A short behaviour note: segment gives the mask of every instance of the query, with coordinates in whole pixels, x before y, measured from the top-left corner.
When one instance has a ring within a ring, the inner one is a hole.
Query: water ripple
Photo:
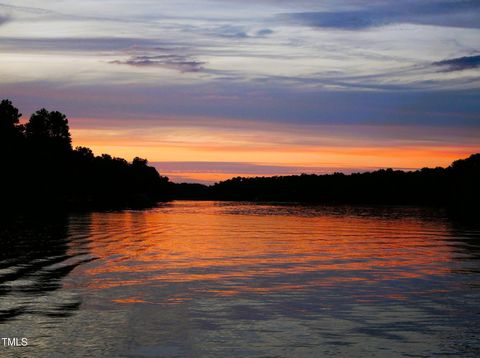
[[[161,205],[153,210],[74,214],[58,220],[32,220],[26,218],[0,226],[0,239],[10,250],[0,252],[0,330],[28,338],[32,343],[24,352],[40,357],[63,356],[207,357],[418,356],[450,355],[475,357],[480,350],[480,311],[478,307],[480,296],[480,232],[479,228],[450,221],[445,212],[420,208],[314,207],[301,205],[200,202],[176,202]],[[3,350],[1,356],[14,357],[16,352]]]

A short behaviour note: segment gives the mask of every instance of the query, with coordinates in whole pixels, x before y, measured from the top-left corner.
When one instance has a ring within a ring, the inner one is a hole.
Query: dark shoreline
[[[349,174],[337,173],[320,175],[310,174],[264,177],[236,177],[207,186],[200,184],[175,184],[148,164],[147,159],[136,157],[130,162],[107,154],[95,155],[91,149],[84,147],[73,148],[67,116],[59,112],[41,109],[34,113],[26,124],[20,123],[21,114],[8,99],[0,102],[0,161],[2,165],[0,212],[121,210],[131,208],[141,209],[154,207],[159,202],[174,200],[205,200],[247,202],[274,202],[305,203],[311,205],[403,205],[443,207],[463,217],[479,215],[480,191],[480,153],[454,162],[447,168],[426,168],[408,172],[390,169],[383,169],[371,172]]]

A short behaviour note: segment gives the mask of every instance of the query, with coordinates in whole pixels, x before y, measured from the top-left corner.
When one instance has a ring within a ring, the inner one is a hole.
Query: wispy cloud
[[[461,71],[469,69],[480,68],[480,55],[475,56],[467,56],[449,59],[444,60],[432,63],[434,66],[443,67],[442,71],[449,72],[457,71]]]
[[[220,1],[212,0],[190,0],[159,6],[154,0],[141,0],[141,7],[125,0],[114,0],[100,3],[90,0],[81,3],[70,0],[38,4],[32,1],[23,2],[45,9],[15,6],[15,0],[2,0],[7,4],[6,13],[12,12],[13,19],[0,36],[0,49],[3,54],[4,82],[38,80],[52,81],[65,78],[67,82],[90,82],[92,86],[103,84],[133,83],[150,86],[162,77],[162,86],[179,84],[174,71],[159,71],[160,68],[198,75],[183,76],[182,80],[198,84],[215,80],[231,86],[243,86],[237,82],[268,82],[278,87],[287,86],[300,90],[371,91],[477,88],[478,80],[466,72],[455,78],[435,69],[430,63],[456,53],[459,57],[470,54],[480,46],[477,33],[480,2],[468,0],[405,0],[401,2],[390,0],[361,1],[355,0],[323,1],[304,0],[296,2],[265,0],[246,5],[237,0]],[[414,24],[408,27],[381,27],[393,23]],[[437,24],[440,28],[419,27],[415,24]],[[368,29],[368,31],[338,31]],[[65,25],[71,30],[64,32]],[[23,61],[16,60],[20,54]]]
[[[268,28],[263,28],[265,29],[261,29],[255,32],[256,36],[260,36],[261,37],[270,35],[274,34],[274,32],[273,30]]]
[[[324,166],[278,165],[266,163],[236,162],[195,162],[188,161],[184,162],[149,162],[161,173],[167,176],[175,182],[197,182],[209,184],[237,176],[247,177],[256,176],[289,175],[296,175],[301,173],[316,174],[324,174],[338,172],[348,173],[359,172],[378,169],[378,167],[348,167]],[[411,169],[409,168],[400,168],[403,169]]]
[[[10,17],[9,16],[0,14],[0,26],[1,26],[10,21]]]
[[[35,51],[38,53],[59,52],[76,52],[97,53],[101,51],[122,51],[126,49],[142,46],[159,46],[170,43],[152,39],[137,37],[122,37],[112,36],[105,37],[101,36],[91,37],[43,37],[37,36],[32,38],[20,37],[2,37],[0,44],[1,49],[12,51],[13,50],[22,52]]]
[[[359,5],[358,2],[351,2],[351,6],[345,9],[321,11],[289,13],[280,15],[278,19],[315,27],[355,30],[400,23],[466,28],[480,28],[480,22],[477,17],[480,9],[480,2],[473,0],[430,0],[421,2],[408,0],[400,2],[388,0]]]
[[[203,67],[206,63],[194,59],[187,56],[170,54],[165,55],[145,56],[134,56],[124,61],[118,60],[111,61],[110,63],[115,64],[121,64],[139,67],[160,67],[177,70],[182,73],[193,72],[198,72],[203,70]]]
[[[227,174],[234,173],[238,173],[258,175],[270,175],[274,174],[281,175],[285,175],[303,173],[331,173],[336,171],[349,172],[355,172],[367,170],[365,168],[359,168],[327,166],[322,167],[316,166],[282,165],[276,165],[267,163],[233,162],[152,162],[151,164],[156,166],[160,170],[164,172],[175,173],[189,172],[192,173],[223,173]],[[367,168],[371,170],[376,168]]]
[[[216,33],[220,36],[231,38],[235,38],[240,39],[249,37],[248,36],[248,35],[244,28],[239,26],[225,25],[226,26],[222,26],[215,30]]]
[[[251,31],[247,28],[243,26],[224,25],[219,27],[215,29],[214,34],[226,38],[243,39],[261,37],[265,37],[273,34],[274,32],[271,28],[262,28],[258,30]]]

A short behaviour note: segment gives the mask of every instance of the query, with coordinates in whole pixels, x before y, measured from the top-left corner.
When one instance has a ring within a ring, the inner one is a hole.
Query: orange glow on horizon
[[[309,129],[300,128],[297,132],[288,126],[270,128],[262,123],[259,128],[243,129],[233,126],[239,124],[234,121],[231,129],[217,129],[197,127],[174,127],[170,122],[168,127],[142,128],[127,128],[115,126],[97,129],[76,128],[72,125],[73,146],[88,146],[98,155],[104,153],[130,160],[137,156],[145,157],[151,162],[207,162],[258,163],[283,167],[299,167],[295,174],[306,173],[315,173],[315,168],[321,167],[339,171],[346,170],[364,171],[373,168],[393,168],[416,169],[424,167],[448,166],[455,160],[467,157],[471,154],[480,151],[480,147],[475,140],[466,141],[461,144],[440,139],[436,141],[428,140],[386,140],[380,134],[393,128],[378,126],[325,126],[326,135],[322,131],[322,127]],[[186,170],[182,172],[160,172],[164,175],[185,179],[189,181],[214,182],[237,176],[257,176],[255,173],[212,171]],[[258,173],[259,176],[278,175],[275,171]],[[361,130],[367,131],[361,135],[355,134]],[[415,132],[417,128],[411,127],[409,131]],[[399,127],[403,132],[408,129]]]

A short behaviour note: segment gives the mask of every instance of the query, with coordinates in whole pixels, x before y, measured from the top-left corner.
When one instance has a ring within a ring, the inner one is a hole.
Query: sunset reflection
[[[448,266],[440,264],[451,260],[451,253],[447,245],[436,245],[436,241],[448,235],[447,228],[410,216],[382,219],[378,217],[356,215],[346,216],[327,212],[298,216],[282,212],[278,215],[260,216],[253,210],[244,212],[241,204],[228,204],[176,202],[148,212],[97,213],[91,216],[91,230],[90,253],[98,259],[78,273],[88,277],[87,284],[90,289],[108,289],[123,286],[160,286],[170,284],[188,284],[191,294],[201,292],[221,296],[230,296],[244,293],[267,294],[278,292],[350,285],[367,285],[384,281],[420,279],[427,276],[446,274]],[[137,292],[134,297],[117,297],[112,300],[120,304],[139,303],[157,303],[142,297],[142,292]],[[166,303],[175,303],[189,298],[172,294],[157,299]],[[403,295],[390,292],[390,299],[404,299]],[[256,210],[268,210],[269,206],[258,205]]]
[[[24,356],[69,356],[71,352],[83,352],[74,356],[191,357],[319,357],[368,357],[382,351],[386,357],[428,355],[475,356],[479,346],[474,338],[480,334],[478,320],[480,233],[479,227],[450,219],[442,209],[405,207],[313,206],[294,204],[268,204],[241,202],[173,201],[152,209],[74,213],[60,220],[20,221],[12,226],[4,223],[0,235],[4,242],[13,243],[12,250],[3,252],[0,292],[0,323],[5,332],[23,332],[33,344],[26,348]],[[10,350],[1,357],[18,357],[17,350]],[[246,353],[242,347],[253,347]]]

